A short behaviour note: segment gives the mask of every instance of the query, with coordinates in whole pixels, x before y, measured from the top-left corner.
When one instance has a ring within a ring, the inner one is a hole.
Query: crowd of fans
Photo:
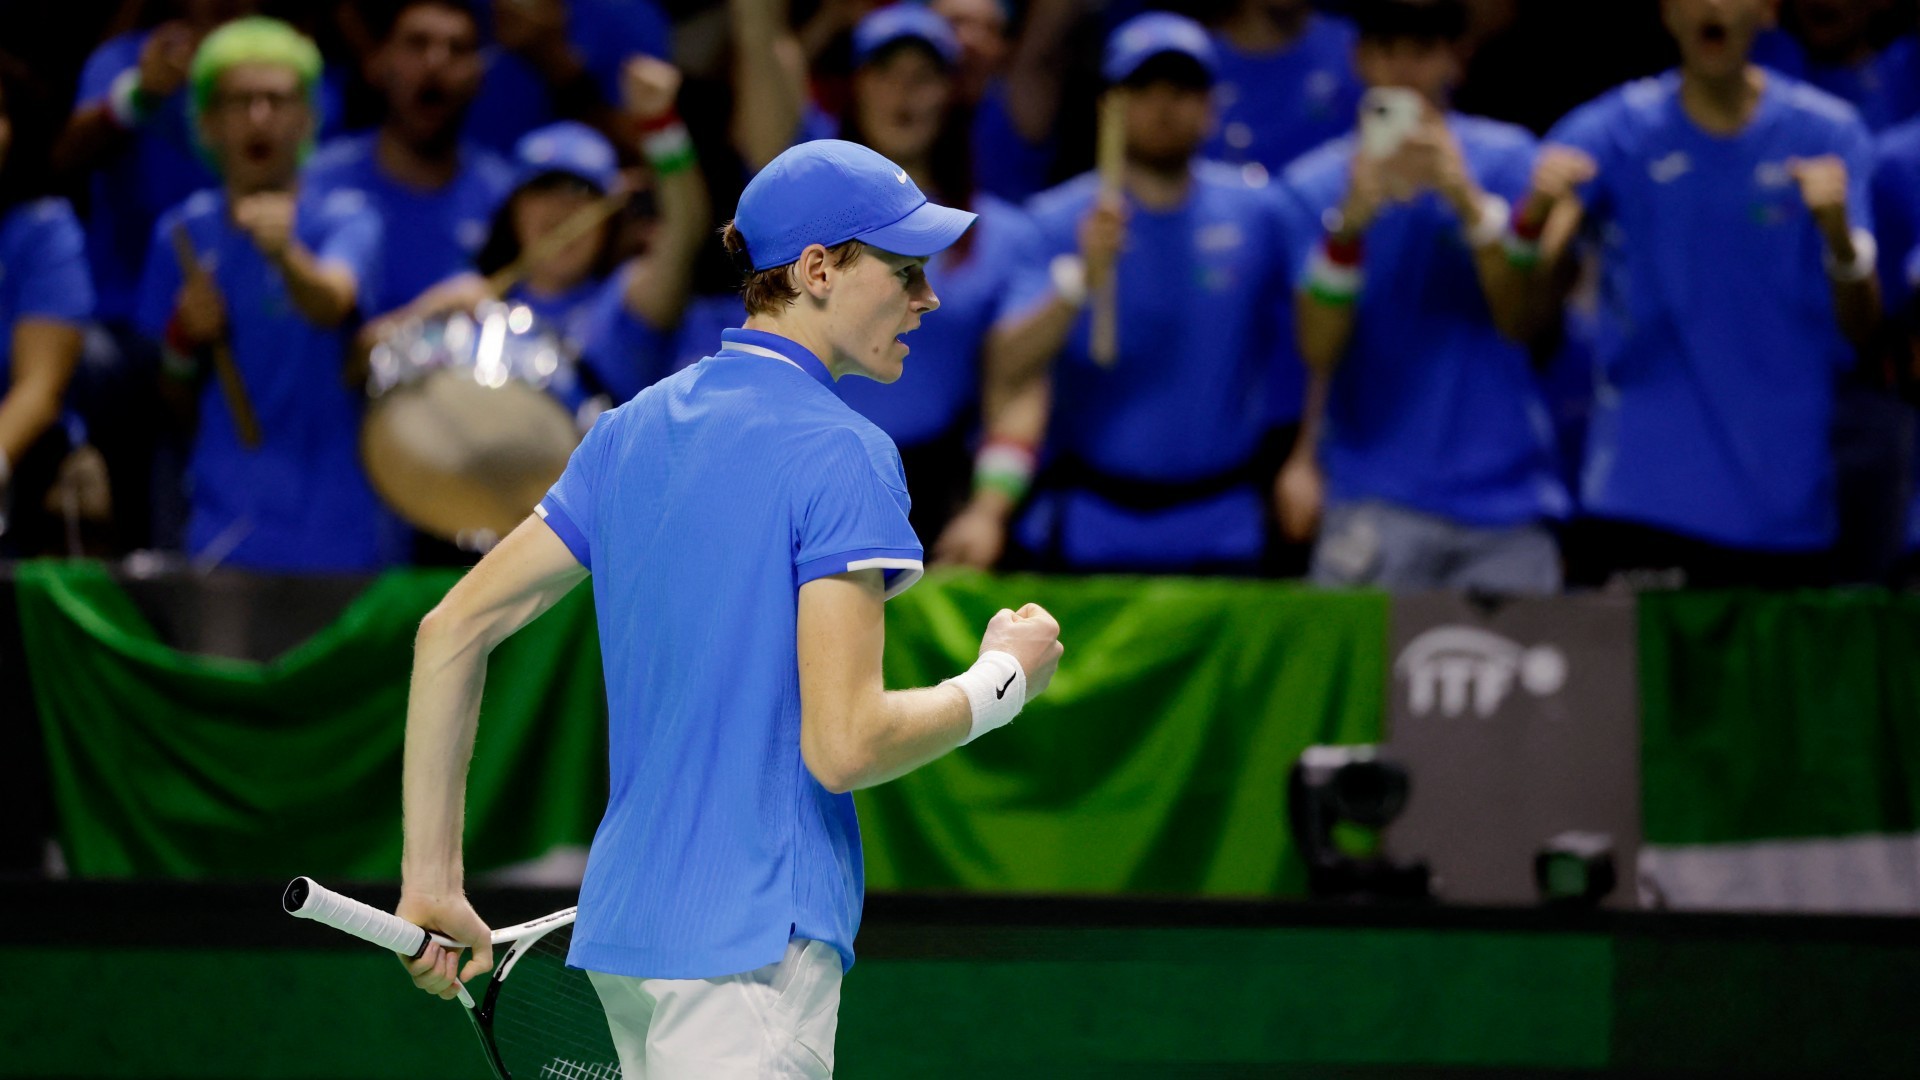
[[[652,0],[128,0],[76,71],[14,27],[0,47],[0,554],[176,550],[201,565],[335,572],[471,556],[417,536],[375,495],[360,453],[368,356],[408,328],[502,298],[525,307],[579,362],[544,390],[581,423],[708,353],[743,316],[740,272],[716,236],[745,179],[797,140],[843,137],[878,149],[937,201],[976,210],[979,223],[926,271],[940,299],[894,385],[845,378],[835,389],[898,444],[914,500],[913,523],[934,562],[1046,570],[1303,575],[1320,584],[1542,593],[1610,583],[1785,586],[1902,581],[1920,533],[1913,495],[1912,301],[1920,270],[1920,33],[1902,0],[1655,0],[1601,5],[1642,74],[1581,104],[1563,99],[1579,79],[1515,61],[1540,14],[1515,0],[1226,0],[1202,6],[1080,0],[671,4]],[[1095,99],[1113,91],[1118,167],[1095,171]]]

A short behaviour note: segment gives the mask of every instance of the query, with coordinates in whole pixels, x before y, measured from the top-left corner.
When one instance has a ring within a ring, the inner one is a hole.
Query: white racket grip
[[[283,906],[290,915],[316,921],[413,959],[423,954],[429,938],[427,931],[390,913],[332,891],[306,877],[298,877],[289,884],[283,895]]]

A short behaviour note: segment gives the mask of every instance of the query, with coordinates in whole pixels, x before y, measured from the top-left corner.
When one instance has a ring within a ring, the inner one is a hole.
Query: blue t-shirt
[[[1711,136],[1686,117],[1679,100],[1679,75],[1672,73],[1621,87],[1570,114],[1547,138],[1591,153],[1600,171],[1582,198],[1601,243],[1602,307],[1595,348],[1599,372],[1581,502],[1592,515],[1639,522],[1717,543],[1756,550],[1805,551],[1829,547],[1837,530],[1833,465],[1828,443],[1835,375],[1851,364],[1855,353],[1838,326],[1820,235],[1786,166],[1789,159],[1834,154],[1846,160],[1855,227],[1871,228],[1872,138],[1849,105],[1811,86],[1771,73],[1752,122],[1735,137]]]
[[[579,54],[605,102],[617,107],[621,101],[619,74],[624,61],[636,54],[669,59],[672,54],[672,25],[652,0],[571,0],[567,5],[567,39]],[[518,55],[493,44],[484,51],[486,70],[478,96],[466,116],[465,137],[506,156],[521,135],[560,119],[545,80],[534,67]]]
[[[1216,130],[1203,151],[1208,157],[1235,163],[1256,163],[1275,175],[1300,155],[1348,131],[1354,124],[1363,87],[1352,68],[1357,34],[1351,24],[1339,19],[1317,14],[1309,17],[1304,33],[1289,49],[1265,54],[1242,53],[1224,35],[1214,37],[1221,72],[1214,92],[1219,111]]]
[[[1380,499],[1473,525],[1499,527],[1567,516],[1571,500],[1555,469],[1552,421],[1542,400],[1527,348],[1498,333],[1457,214],[1432,192],[1384,209],[1366,235],[1365,283],[1358,301],[1353,335],[1331,384],[1320,454],[1332,500]],[[1491,193],[1516,201],[1527,193],[1535,147],[1533,136],[1512,125],[1455,114],[1448,121],[1473,176]],[[1294,264],[1302,269],[1322,241],[1321,214],[1345,201],[1356,138],[1350,134],[1306,155],[1284,173],[1284,182],[1306,209],[1296,219],[1308,226],[1291,230]]]
[[[385,231],[377,291],[362,295],[362,311],[375,316],[398,308],[443,279],[471,268],[473,259],[486,240],[492,216],[510,190],[514,177],[512,166],[492,153],[473,146],[462,146],[459,170],[450,182],[436,190],[421,190],[395,181],[380,168],[376,155],[377,133],[339,139],[320,149],[306,168],[301,183],[318,198],[343,189],[363,192],[380,216]]]
[[[973,115],[972,148],[974,181],[979,191],[1009,202],[1023,202],[1044,188],[1055,159],[1057,148],[1052,138],[1036,143],[1028,141],[1015,125],[1008,106],[1008,85],[1004,79],[995,79],[988,86]]]
[[[911,585],[921,574],[922,550],[908,522],[909,503],[898,453],[883,433],[835,398],[825,365],[799,345],[775,334],[727,331],[721,351],[601,416],[538,511],[592,575],[610,713],[611,798],[590,850],[569,963],[590,970],[650,978],[707,978],[747,971],[779,960],[791,936],[827,942],[851,965],[864,892],[864,872],[853,798],[828,792],[805,767],[800,750],[801,703],[795,650],[799,587],[821,577],[874,568],[884,570],[889,597]]]
[[[624,302],[625,269],[604,278],[589,278],[564,293],[552,296],[535,294],[523,283],[510,290],[509,298],[527,305],[541,321],[575,347],[584,376],[575,387],[553,387],[554,395],[576,410],[589,394],[606,393],[619,405],[667,373],[668,336],[628,310]]]
[[[1752,61],[1814,86],[1852,104],[1870,129],[1879,132],[1920,114],[1920,37],[1910,34],[1898,38],[1882,50],[1855,64],[1828,64],[1813,61],[1802,44],[1787,31],[1775,29],[1757,38],[1751,57]]]
[[[1288,297],[1281,217],[1272,190],[1244,183],[1238,168],[1196,161],[1189,199],[1171,212],[1132,206],[1117,280],[1118,356],[1110,368],[1096,364],[1090,353],[1090,316],[1080,317],[1053,366],[1053,409],[1045,447],[1048,459],[1071,458],[1108,478],[1174,484],[1206,482],[1248,465],[1274,424],[1274,379],[1299,379],[1299,362],[1280,346]],[[1042,494],[1020,525],[1020,540],[1032,549],[1051,551],[1075,569],[1166,567],[1240,563],[1256,558],[1265,545],[1266,496],[1248,485],[1168,510],[1136,513],[1079,490]],[[1051,294],[1048,264],[1057,254],[1077,251],[1077,227],[1097,196],[1098,178],[1088,173],[1040,195],[1029,206],[1041,246],[1026,266],[1008,310],[1018,313]]]
[[[980,402],[981,358],[989,332],[1007,314],[1016,276],[1032,257],[1038,241],[1030,222],[1018,208],[984,195],[972,207],[981,217],[968,236],[969,245],[963,252],[950,248],[930,262],[926,274],[941,304],[907,340],[910,350],[901,377],[890,385],[859,377],[839,379],[834,388],[842,399],[881,428],[900,447],[928,444],[972,419]]]
[[[136,317],[139,330],[157,339],[165,335],[182,281],[171,236],[175,224],[184,224],[203,265],[211,271],[225,302],[230,348],[264,437],[257,449],[243,447],[216,377],[207,377],[200,397],[196,438],[189,461],[190,511],[187,532],[190,552],[227,551],[224,564],[274,571],[363,571],[394,562],[396,533],[370,487],[359,460],[360,393],[346,384],[342,373],[352,326],[325,329],[308,322],[294,307],[282,278],[247,235],[231,223],[226,195],[209,189],[164,214],[156,226]],[[295,235],[318,260],[347,267],[362,284],[374,280],[381,238],[380,220],[359,192],[339,189],[322,198],[303,194],[296,209]]]
[[[1877,139],[1872,187],[1872,206],[1879,253],[1879,269],[1885,307],[1890,314],[1900,311],[1913,299],[1915,283],[1906,275],[1907,254],[1920,244],[1920,117],[1884,131]]]
[[[10,385],[14,328],[21,320],[34,319],[77,325],[85,322],[93,315],[95,298],[86,263],[84,235],[70,205],[65,199],[49,197],[11,207],[0,219],[0,389]]]

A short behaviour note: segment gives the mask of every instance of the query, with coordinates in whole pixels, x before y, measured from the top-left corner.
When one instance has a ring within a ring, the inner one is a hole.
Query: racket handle
[[[283,906],[288,913],[299,918],[310,919],[411,958],[417,958],[423,953],[430,938],[426,930],[392,914],[332,891],[303,876],[293,880],[283,893]]]

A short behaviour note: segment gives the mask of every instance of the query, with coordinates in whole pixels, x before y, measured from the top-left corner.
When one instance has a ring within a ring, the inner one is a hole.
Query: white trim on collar
[[[774,350],[755,345],[733,341],[725,342],[725,350],[744,353],[777,360],[804,372],[804,368],[793,360]]]

